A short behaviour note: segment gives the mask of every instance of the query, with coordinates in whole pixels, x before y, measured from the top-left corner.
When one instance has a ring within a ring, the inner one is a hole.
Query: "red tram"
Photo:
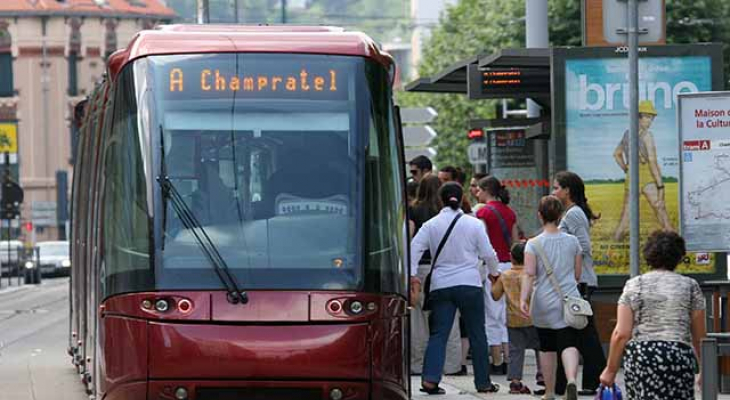
[[[69,351],[90,393],[95,399],[196,400],[351,400],[408,398],[407,275],[403,154],[397,110],[392,101],[393,60],[364,34],[326,27],[171,26],[138,33],[127,48],[110,55],[106,77],[74,114],[81,115],[72,199],[72,257],[71,312]]]

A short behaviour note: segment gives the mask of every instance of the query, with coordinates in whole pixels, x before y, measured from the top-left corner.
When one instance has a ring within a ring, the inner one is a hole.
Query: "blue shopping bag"
[[[601,384],[596,395],[595,400],[623,400],[621,389],[615,384],[610,388]]]

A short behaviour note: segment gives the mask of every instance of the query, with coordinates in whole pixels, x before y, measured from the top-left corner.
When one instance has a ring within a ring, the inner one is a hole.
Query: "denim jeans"
[[[473,356],[474,380],[477,389],[490,388],[491,382],[487,366],[488,362],[487,338],[485,330],[485,315],[483,289],[475,286],[456,286],[433,291],[430,295],[430,300],[432,308],[429,320],[430,335],[426,351],[422,376],[423,381],[434,383],[440,383],[445,361],[446,345],[454,320],[457,308],[465,324]]]

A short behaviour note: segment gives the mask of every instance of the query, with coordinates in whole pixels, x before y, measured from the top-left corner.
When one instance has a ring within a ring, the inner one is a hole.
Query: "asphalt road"
[[[83,388],[66,352],[68,323],[68,277],[67,278],[45,279],[41,286],[4,287],[0,292],[0,400],[89,400]]]

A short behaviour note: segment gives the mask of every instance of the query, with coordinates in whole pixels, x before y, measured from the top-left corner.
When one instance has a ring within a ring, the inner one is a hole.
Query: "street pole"
[[[282,24],[286,24],[287,22],[287,0],[281,0],[281,16]]]
[[[639,207],[639,135],[638,110],[639,94],[638,87],[639,69],[638,46],[638,0],[628,0],[628,25],[629,69],[630,112],[629,143],[629,166],[630,186],[629,190],[630,202],[630,273],[633,278],[639,274],[639,220],[640,216]]]
[[[548,20],[548,8],[546,0],[526,0],[526,48],[549,48]],[[549,162],[547,154],[547,144],[545,140],[534,140],[534,147],[536,158],[536,164],[544,176],[549,176]],[[541,111],[541,107],[531,99],[527,99],[527,118],[533,118],[540,117]]]
[[[209,0],[197,0],[197,10],[196,19],[198,24],[205,24],[209,23]]]
[[[545,48],[549,47],[548,21],[548,10],[547,1],[543,0],[526,0],[526,48]],[[527,114],[528,118],[539,117],[541,107],[535,102],[528,98],[527,103]]]
[[[6,217],[7,229],[7,251],[8,273],[8,286],[12,286],[12,271],[10,243],[11,237],[11,219]],[[5,189],[9,183],[10,172],[9,167],[9,153],[5,151],[4,158],[5,167],[3,183]],[[4,189],[4,195],[10,192]],[[4,210],[4,211],[8,217],[8,210]]]

